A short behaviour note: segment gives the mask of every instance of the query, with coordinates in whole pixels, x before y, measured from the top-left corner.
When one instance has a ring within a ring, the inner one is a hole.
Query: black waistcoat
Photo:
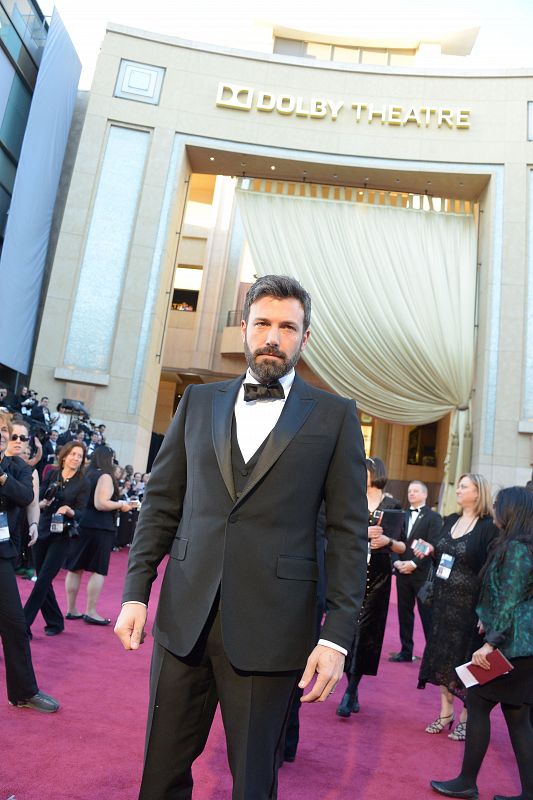
[[[231,435],[231,455],[234,485],[237,498],[241,495],[247,483],[268,440],[268,435],[266,438],[248,462],[244,461],[237,439],[237,429],[235,414],[233,417]]]

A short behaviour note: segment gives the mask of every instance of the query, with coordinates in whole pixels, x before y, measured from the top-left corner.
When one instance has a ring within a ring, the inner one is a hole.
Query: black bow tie
[[[419,513],[420,508],[410,508],[410,513]]]
[[[268,399],[285,399],[284,389],[278,379],[268,385],[248,383],[244,383],[244,402],[265,400]]]

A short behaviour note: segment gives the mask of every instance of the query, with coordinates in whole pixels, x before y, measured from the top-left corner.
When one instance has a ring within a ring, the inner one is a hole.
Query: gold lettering
[[[296,103],[296,116],[303,116],[305,117],[309,116],[309,110],[304,107],[304,102],[302,97],[298,97]]]
[[[388,113],[387,120],[388,124],[393,125],[402,125],[401,114],[403,110],[401,106],[396,105],[392,105],[388,107]]]
[[[362,110],[367,108],[367,104],[359,103],[354,103],[353,102],[352,107],[356,112],[356,123],[360,122]]]
[[[339,101],[334,101],[328,98],[327,103],[331,111],[331,117],[333,121],[337,120],[338,115],[339,111],[343,108],[345,102],[341,100]]]
[[[239,85],[231,84],[219,83],[217,94],[216,105],[220,107],[233,108],[233,109],[251,111],[254,91],[252,88]]]
[[[408,113],[405,117],[403,121],[403,126],[411,122],[415,122],[419,128],[421,124],[420,114],[418,110],[413,107],[410,108]]]
[[[318,98],[312,98],[310,101],[310,116],[314,118],[324,118],[327,113],[327,108],[324,99]]]
[[[425,114],[425,126],[428,127],[431,123],[431,116],[433,113],[437,113],[437,109],[433,107],[421,107],[420,112]]]
[[[466,128],[470,128],[470,113],[471,113],[470,109],[458,109],[456,113],[456,127],[462,129]]]
[[[371,123],[374,116],[381,116],[381,124],[385,124],[386,115],[386,111],[387,107],[385,105],[381,107],[381,109],[374,108],[373,104],[368,104],[368,122]]]
[[[439,129],[441,126],[444,121],[451,129],[453,126],[453,114],[450,109],[440,108],[437,114],[437,122]]]
[[[258,111],[265,112],[270,112],[274,110],[275,106],[275,97],[271,94],[267,92],[259,92],[256,107]]]
[[[276,108],[279,113],[285,115],[289,115],[293,113],[295,109],[296,104],[296,100],[293,96],[285,95],[280,95],[277,99],[276,104]]]

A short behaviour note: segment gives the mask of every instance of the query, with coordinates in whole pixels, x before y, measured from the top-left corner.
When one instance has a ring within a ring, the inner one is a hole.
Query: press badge
[[[53,533],[62,533],[64,529],[64,518],[62,514],[54,514],[51,518],[50,531]]]
[[[449,577],[455,560],[454,556],[444,553],[441,557],[439,565],[436,572],[436,576],[446,581]]]
[[[9,530],[7,512],[0,512],[0,542],[6,541],[10,539],[10,534]]]

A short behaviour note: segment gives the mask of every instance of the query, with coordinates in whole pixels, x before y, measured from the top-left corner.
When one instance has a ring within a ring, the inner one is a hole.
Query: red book
[[[480,685],[487,683],[500,676],[506,674],[512,670],[513,666],[498,648],[493,651],[486,657],[490,664],[490,670],[486,670],[469,662],[467,668]]]

